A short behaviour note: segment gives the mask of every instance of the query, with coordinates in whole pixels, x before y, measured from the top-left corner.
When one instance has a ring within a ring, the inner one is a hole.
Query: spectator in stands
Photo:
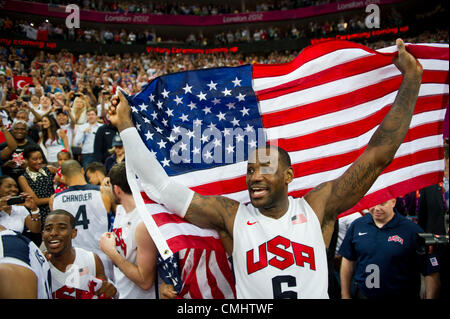
[[[25,160],[23,154],[24,149],[30,145],[40,146],[27,137],[27,123],[22,120],[16,120],[12,126],[11,134],[15,140],[17,146],[13,149],[13,141],[8,142],[9,140],[8,133],[3,129],[2,130],[6,137],[8,137],[7,142],[0,144],[0,150],[4,150],[8,145],[8,150],[2,158],[4,162],[2,169],[3,173],[10,176],[17,181],[19,177],[25,172],[26,165]],[[11,149],[12,151],[9,156],[5,156]],[[43,161],[46,161],[45,156]]]
[[[341,292],[344,299],[352,298],[361,299],[399,298],[416,299],[420,298],[420,272],[425,276],[425,294],[424,298],[431,299],[438,297],[440,284],[439,275],[439,263],[435,256],[428,254],[419,255],[418,251],[417,233],[423,233],[422,229],[417,225],[394,211],[395,199],[392,199],[370,208],[370,213],[354,221],[351,225],[342,243],[339,252],[342,256],[341,275]],[[350,294],[352,276],[355,282],[355,296]]]
[[[107,174],[106,170],[105,165],[99,162],[91,162],[87,167],[85,171],[86,173],[86,177],[89,184],[96,185],[101,185]]]
[[[38,143],[39,141],[40,136],[39,135],[39,131],[37,127],[31,123],[30,125],[29,114],[26,109],[19,109],[19,110],[16,115],[16,119],[18,120],[22,120],[26,122],[28,127],[28,136],[33,142]]]
[[[0,131],[4,137],[5,141],[4,143],[0,144],[0,162],[3,166],[3,162],[9,159],[11,155],[17,147],[17,142],[15,139],[7,129],[4,124],[2,120],[0,118]],[[11,162],[10,165],[15,167],[18,164],[14,164],[14,166]],[[1,168],[0,171],[1,173]]]
[[[73,102],[72,111],[72,117],[73,117],[75,121],[75,125],[81,125],[86,123],[87,119],[86,115],[86,111],[90,108],[89,105],[89,99],[82,93],[76,93],[75,96],[76,96]]]
[[[96,109],[91,108],[86,111],[87,119],[86,123],[78,126],[73,140],[73,146],[81,146],[81,150],[82,162],[83,168],[86,168],[89,163],[95,161],[94,150],[94,146],[95,136],[98,129],[101,125],[97,120],[98,119]]]
[[[32,144],[25,147],[23,151],[23,157],[26,161],[26,166],[25,173],[18,178],[18,183],[22,191],[31,195],[38,206],[40,211],[41,225],[43,225],[46,217],[50,210],[49,205],[50,197],[54,194],[53,181],[53,176],[56,172],[56,167],[49,165],[48,166],[43,164],[43,157],[41,148],[37,144]]]
[[[64,131],[67,137],[68,145],[69,152],[72,148],[73,136],[75,126],[73,117],[69,107],[65,106],[61,109],[57,109],[56,112],[56,119],[60,129]]]
[[[61,171],[61,165],[66,161],[71,159],[71,153],[64,149],[58,153],[57,156],[58,162],[58,167],[55,174],[54,179],[55,193],[58,193],[67,189],[67,185],[64,182]]]
[[[105,165],[107,172],[115,165],[125,160],[125,154],[122,141],[120,137],[120,135],[115,135],[112,144],[112,148],[108,151],[112,154],[110,156],[106,158],[105,163]]]
[[[39,141],[39,144],[45,155],[49,164],[57,167],[57,155],[62,149],[70,150],[68,138],[64,130],[60,128],[55,118],[51,115],[44,115],[42,118],[42,135]]]
[[[19,195],[19,189],[16,181],[12,178],[6,175],[2,175],[0,178],[0,224],[7,228],[15,231],[21,233],[26,229],[36,234],[41,232],[41,220],[39,214],[39,209],[31,196],[25,193],[20,194],[26,201],[22,204],[8,204],[8,200]]]
[[[95,161],[102,163],[105,163],[107,157],[110,156],[109,151],[112,147],[112,143],[114,138],[118,132],[116,128],[110,123],[108,119],[108,114],[105,117],[105,123],[99,127],[95,136],[94,147]]]

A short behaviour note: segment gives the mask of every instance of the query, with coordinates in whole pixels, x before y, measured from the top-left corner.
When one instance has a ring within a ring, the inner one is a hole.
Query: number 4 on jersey
[[[75,225],[77,226],[82,225],[83,227],[83,229],[88,229],[89,221],[89,220],[87,217],[86,209],[86,205],[80,205],[75,217]]]

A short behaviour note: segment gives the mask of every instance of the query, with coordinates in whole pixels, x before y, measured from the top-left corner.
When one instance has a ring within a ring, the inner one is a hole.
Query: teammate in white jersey
[[[109,173],[110,181],[115,199],[118,204],[114,224],[113,231],[105,233],[100,240],[100,247],[105,253],[114,263],[114,268],[115,282],[119,291],[121,299],[152,299],[156,298],[155,280],[157,271],[157,250],[149,233],[136,208],[132,193],[127,181],[125,167],[125,163],[121,163],[112,167]]]
[[[73,246],[82,248],[95,253],[100,257],[105,268],[105,273],[108,279],[114,281],[113,265],[111,261],[103,252],[99,246],[99,241],[101,236],[108,231],[108,223],[112,200],[110,196],[100,191],[100,186],[89,185],[86,181],[84,175],[84,171],[79,162],[72,160],[68,160],[61,165],[61,173],[65,183],[69,188],[52,196],[49,204],[51,210],[62,209],[71,213],[75,218],[76,229],[78,233],[76,238],[73,241]]]
[[[44,256],[36,245],[26,237],[16,232],[7,229],[0,224],[0,299],[51,299],[51,276],[50,267]]]
[[[109,113],[111,123],[118,128],[124,145],[127,159],[135,170],[145,191],[149,197],[198,226],[227,232],[233,240],[233,261],[236,274],[237,298],[327,298],[328,274],[324,243],[321,234],[321,228],[334,221],[338,214],[352,207],[361,199],[384,169],[393,159],[408,130],[421,83],[422,68],[418,61],[406,51],[403,40],[397,39],[398,55],[393,61],[403,75],[402,83],[394,103],[372,137],[363,154],[337,179],[320,184],[302,198],[296,199],[288,197],[288,186],[295,176],[287,152],[273,146],[262,147],[250,155],[248,161],[246,181],[251,203],[246,205],[222,196],[202,196],[169,178],[155,157],[150,154],[133,125],[128,102],[121,92],[112,101]]]
[[[117,289],[106,278],[103,265],[98,255],[85,249],[72,247],[72,241],[77,235],[74,216],[65,210],[55,210],[50,212],[47,216],[43,230],[42,237],[47,250],[47,258],[49,258],[50,266],[52,277],[52,295],[54,299],[91,299],[95,298],[108,299],[112,298],[117,294]]]

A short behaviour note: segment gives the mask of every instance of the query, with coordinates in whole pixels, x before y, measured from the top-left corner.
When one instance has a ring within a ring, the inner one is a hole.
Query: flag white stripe
[[[448,60],[430,59],[418,59],[418,60],[421,64],[424,70],[433,70],[448,71],[449,69],[449,65]]]
[[[325,145],[305,150],[290,152],[291,160],[293,164],[296,164],[309,161],[347,153],[362,148],[367,144],[376,129],[375,127],[374,129],[359,137]],[[395,157],[399,157],[414,153],[422,150],[442,146],[443,144],[443,140],[442,135],[436,135],[432,136],[429,136],[404,143],[398,149]]]
[[[196,272],[197,282],[203,299],[212,299],[212,294],[211,289],[208,282],[206,270],[206,250],[203,250],[200,258],[199,265],[199,267],[196,268]],[[201,267],[200,267],[201,264],[203,266]]]
[[[264,114],[276,112],[294,107],[295,107],[321,101],[325,99],[350,93],[362,88],[379,83],[390,78],[401,75],[400,71],[393,65],[390,65],[370,71],[333,81],[320,85],[286,94],[271,99],[263,100],[259,102],[261,113]],[[440,64],[442,60],[436,60]],[[448,64],[448,60],[444,62]]]
[[[296,79],[308,76],[322,71],[334,66],[342,64],[374,54],[358,48],[348,48],[346,49],[340,49],[324,55],[313,60],[309,61],[298,68],[287,74],[281,76],[269,77],[254,79],[254,87],[255,91],[261,90],[286,83]]]
[[[218,266],[218,262],[216,256],[215,251],[212,251],[210,257],[209,264],[209,268],[210,270],[217,282],[217,286],[218,286],[226,298],[232,296],[233,296],[233,291],[231,287],[222,272]]]
[[[390,96],[380,103],[367,103],[348,109],[316,117],[310,119],[281,126],[269,128],[266,129],[268,140],[284,139],[302,136],[316,132],[319,126],[324,129],[341,126],[341,125],[354,122],[366,118],[385,106],[393,103],[393,99],[390,103]],[[420,113],[413,116],[413,121],[410,127],[414,127],[420,124],[432,122],[438,120],[443,120],[444,116],[440,114],[443,113],[445,115],[445,110],[438,110]],[[395,99],[396,92],[394,93],[392,98]],[[369,104],[369,107],[365,107],[364,104]],[[371,108],[375,108],[376,106],[378,108],[372,111]]]
[[[446,48],[450,45],[446,44],[432,43],[428,44],[424,43],[421,43],[417,44],[413,44],[416,46],[433,47]],[[390,53],[397,52],[397,46],[393,45],[395,46],[391,46],[383,48],[376,50],[377,52],[384,53]],[[412,44],[410,43],[405,43],[405,45]]]
[[[171,222],[163,225],[159,226],[161,232],[166,239],[174,237],[181,235],[190,235],[202,237],[213,237],[220,240],[220,237],[216,231],[209,229],[204,229],[200,228],[188,223],[180,223],[175,225],[176,227],[173,226]]]
[[[392,185],[401,181],[409,179],[433,172],[438,172],[444,170],[444,159],[426,162],[406,167],[384,174],[380,175],[379,177],[366,194],[370,194],[374,192],[382,189],[386,187],[386,185]]]

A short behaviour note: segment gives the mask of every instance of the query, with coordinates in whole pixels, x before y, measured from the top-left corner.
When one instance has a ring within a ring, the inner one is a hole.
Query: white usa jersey
[[[112,262],[103,252],[99,246],[99,241],[102,235],[108,231],[108,213],[103,202],[99,186],[95,186],[90,184],[80,185],[71,186],[67,189],[61,192],[55,194],[53,201],[53,210],[62,209],[67,211],[75,217],[77,235],[72,241],[73,246],[82,248],[95,253],[99,256],[103,263],[106,275],[108,279],[114,280],[112,267]]]
[[[34,272],[37,278],[37,299],[51,299],[51,277],[50,266],[43,254],[34,243],[24,236],[11,230],[5,230],[0,232],[0,263],[13,264],[27,268]]]
[[[295,198],[289,197],[289,207],[287,212],[279,219],[270,218],[262,214],[250,204],[246,205],[240,205],[235,219],[233,233],[233,262],[236,279],[236,288],[237,298],[246,299],[277,299],[281,298],[298,299],[321,299],[328,298],[328,275],[326,250],[318,218],[304,198]]]
[[[67,270],[63,272],[58,269],[50,263],[50,267],[52,275],[52,295],[54,299],[86,299],[89,294],[89,284],[92,277],[95,277],[96,273],[95,257],[93,253],[77,247],[75,249],[76,256],[72,265],[69,265]]]
[[[135,236],[136,228],[142,221],[138,211],[135,209],[127,214],[122,205],[118,205],[116,210],[116,214],[114,222],[113,232],[116,240],[116,250],[129,262],[136,265],[137,263],[137,246]],[[156,295],[155,292],[155,284],[148,290],[143,290],[127,277],[123,273],[119,268],[114,265],[114,274],[116,287],[119,292],[119,299],[154,299]]]

